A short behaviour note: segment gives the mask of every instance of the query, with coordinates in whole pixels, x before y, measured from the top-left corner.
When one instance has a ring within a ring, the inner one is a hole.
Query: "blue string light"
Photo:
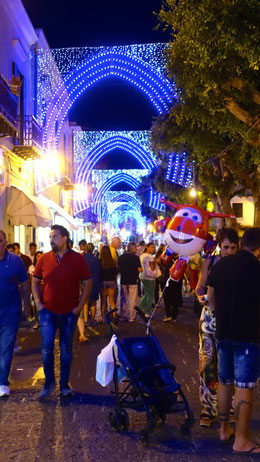
[[[122,78],[142,91],[154,106],[159,114],[169,110],[177,97],[174,87],[174,83],[169,81],[165,75],[165,61],[163,51],[167,48],[167,44],[146,44],[115,47],[79,48],[52,50],[38,50],[39,79],[38,84],[38,112],[44,125],[43,145],[46,150],[51,149],[58,151],[59,140],[64,122],[67,118],[68,111],[77,99],[89,88],[104,78],[113,77]],[[131,137],[125,137],[122,132],[114,132],[112,136],[106,135],[107,139],[97,143],[88,151],[81,145],[81,154],[76,150],[75,154],[76,177],[78,184],[87,187],[91,182],[92,173],[96,164],[102,157],[113,149],[120,148],[134,156],[140,163],[147,175],[157,164],[154,155],[150,150],[147,142],[147,148]],[[177,181],[188,185],[192,175],[191,168],[186,169],[184,156],[180,162],[180,155],[169,154],[166,178],[172,181]],[[161,210],[163,206],[159,203],[160,196],[157,192],[150,191],[150,202],[152,207]],[[77,210],[86,208],[88,204],[87,199],[82,199],[77,202]],[[107,190],[105,186],[101,186],[95,195],[100,199],[100,193]],[[134,184],[134,180],[128,178],[128,184]]]
[[[137,143],[132,140],[123,137],[119,135],[116,135],[96,145],[87,155],[82,161],[77,169],[76,178],[77,183],[88,183],[90,180],[91,173],[95,166],[97,162],[99,162],[101,158],[109,152],[117,148],[123,149],[137,159],[141,164],[144,169],[151,170],[156,166],[155,160],[151,157],[149,152],[145,152],[143,148],[137,145]]]
[[[47,114],[45,131],[43,139],[46,146],[50,146],[56,137],[56,149],[58,144],[60,133],[69,108],[84,91],[101,79],[111,76],[121,77],[137,87],[147,95],[159,114],[164,111],[168,111],[169,107],[173,102],[176,97],[173,87],[166,78],[155,70],[149,65],[134,57],[125,55],[121,52],[117,53],[113,52],[107,52],[106,54],[102,53],[85,62],[75,70],[70,73],[56,89],[49,103],[46,113]],[[55,135],[55,126],[57,120],[59,127]]]
[[[93,200],[93,205],[94,213],[98,215],[100,215],[100,205],[102,201],[102,198],[108,190],[112,189],[115,185],[124,182],[128,184],[134,189],[136,190],[140,183],[140,179],[138,182],[136,179],[125,173],[121,173],[119,174],[114,176],[110,179],[105,182],[102,186],[95,194]]]

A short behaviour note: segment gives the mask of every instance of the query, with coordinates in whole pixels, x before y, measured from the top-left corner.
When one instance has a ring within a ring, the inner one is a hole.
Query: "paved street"
[[[150,448],[143,447],[140,441],[139,432],[145,425],[145,414],[130,411],[130,431],[126,434],[116,434],[108,424],[108,414],[113,407],[114,399],[107,389],[101,387],[95,380],[95,367],[97,354],[109,342],[109,334],[106,326],[99,324],[87,330],[90,340],[87,344],[79,345],[76,335],[74,343],[74,359],[71,376],[71,385],[77,393],[72,400],[61,400],[58,390],[44,402],[37,402],[37,394],[44,383],[40,355],[40,333],[29,328],[21,328],[20,333],[21,350],[14,358],[11,380],[12,395],[7,399],[0,401],[0,462],[50,461],[54,462],[117,461],[173,461],[204,461],[210,458],[214,461],[237,461],[251,459],[231,454],[231,444],[222,444],[218,442],[217,423],[211,429],[200,429],[198,423],[199,408],[198,395],[198,342],[197,337],[198,321],[190,306],[190,301],[187,297],[184,301],[185,306],[180,313],[177,323],[172,324],[160,322],[164,314],[162,309],[157,312],[153,327],[155,333],[170,362],[176,363],[176,377],[179,381],[193,411],[196,420],[191,441],[183,440],[180,435],[180,425],[182,418],[179,414],[168,416],[166,424],[157,429],[153,436]],[[251,429],[252,436],[260,444],[260,393],[258,389],[255,394],[255,401]],[[121,323],[118,329],[119,335],[126,336],[144,335],[143,323],[139,322],[134,324]]]

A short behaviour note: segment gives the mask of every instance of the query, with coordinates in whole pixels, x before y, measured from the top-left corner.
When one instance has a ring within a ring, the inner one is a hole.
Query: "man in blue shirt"
[[[19,287],[20,287],[22,296],[24,303],[24,312],[27,318],[29,311],[29,283],[27,274],[23,263],[19,256],[7,250],[7,242],[5,232],[0,230],[0,318],[0,397],[5,397],[10,395],[8,376],[9,376],[13,353],[13,348],[19,324],[19,316],[21,299]]]

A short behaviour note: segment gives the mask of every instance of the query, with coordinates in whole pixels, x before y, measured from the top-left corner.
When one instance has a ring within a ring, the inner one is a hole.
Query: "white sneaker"
[[[172,318],[170,317],[165,317],[163,320],[163,322],[167,322],[172,320]]]
[[[4,385],[0,385],[0,397],[8,397],[10,395],[10,391],[9,387]]]

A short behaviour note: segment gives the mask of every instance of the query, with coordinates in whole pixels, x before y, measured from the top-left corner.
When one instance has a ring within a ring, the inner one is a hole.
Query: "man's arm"
[[[200,304],[205,305],[207,304],[207,301],[204,294],[205,292],[205,288],[208,275],[210,260],[211,259],[207,259],[204,261],[199,274],[199,277],[197,285],[195,289],[195,292],[200,303]]]
[[[82,281],[82,289],[78,305],[73,309],[73,313],[78,316],[80,313],[85,303],[89,297],[92,285],[92,279],[87,279]]]
[[[207,297],[209,308],[214,309],[215,309],[215,299],[214,288],[210,286],[208,286],[207,295]]]
[[[33,277],[32,280],[32,292],[35,303],[37,310],[38,311],[39,311],[45,307],[41,301],[40,294],[41,296],[41,279],[37,278],[38,277]]]
[[[138,267],[137,269],[139,273],[143,272],[143,268],[142,267]]]
[[[30,314],[30,287],[29,280],[25,281],[26,282],[21,283],[21,294],[23,302],[24,310],[24,314],[27,319]]]

